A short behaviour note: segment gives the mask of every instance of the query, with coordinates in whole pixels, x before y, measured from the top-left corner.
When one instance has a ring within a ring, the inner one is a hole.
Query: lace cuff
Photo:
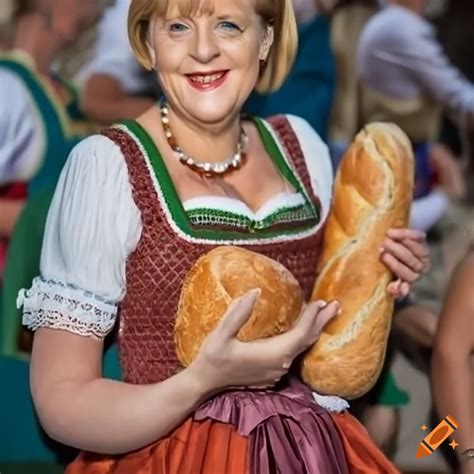
[[[41,327],[65,330],[78,335],[102,339],[113,330],[117,312],[117,305],[106,301],[90,293],[66,284],[36,277],[30,290],[20,290],[17,302],[17,308],[23,307],[23,324],[33,331]]]

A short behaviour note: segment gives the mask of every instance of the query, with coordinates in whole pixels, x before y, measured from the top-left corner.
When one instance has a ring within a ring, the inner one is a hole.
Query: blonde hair
[[[254,0],[256,11],[266,26],[272,26],[274,33],[274,41],[266,61],[262,66],[259,80],[256,85],[256,90],[261,93],[271,92],[280,88],[290,71],[296,56],[298,41],[296,20],[291,0]],[[130,42],[135,55],[140,63],[148,70],[152,69],[153,65],[149,54],[147,45],[150,22],[154,15],[165,16],[172,1],[177,3],[180,14],[184,17],[188,17],[214,2],[211,0],[131,0],[128,22],[128,30]]]

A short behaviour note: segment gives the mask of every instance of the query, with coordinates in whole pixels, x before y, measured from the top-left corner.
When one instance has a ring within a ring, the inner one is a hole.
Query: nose
[[[220,54],[220,49],[216,38],[211,28],[202,28],[197,28],[195,34],[191,40],[191,56],[197,61],[206,64],[210,62]]]

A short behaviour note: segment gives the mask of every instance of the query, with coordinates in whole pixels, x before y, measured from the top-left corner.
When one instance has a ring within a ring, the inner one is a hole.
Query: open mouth
[[[186,76],[190,85],[199,90],[211,90],[215,89],[224,83],[228,75],[229,71],[225,70],[226,71],[215,71],[207,73],[202,73],[200,72],[191,74],[187,74]]]

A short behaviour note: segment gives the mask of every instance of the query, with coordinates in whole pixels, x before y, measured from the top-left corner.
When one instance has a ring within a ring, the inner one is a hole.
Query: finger
[[[387,236],[392,239],[399,241],[409,238],[408,239],[418,240],[418,241],[426,239],[426,233],[417,230],[409,229],[389,229],[387,232]]]
[[[319,337],[323,329],[340,311],[340,303],[334,300],[323,308],[309,306],[304,320],[296,326],[294,328],[289,334],[292,351],[295,356],[309,348]],[[310,326],[307,322],[311,322]]]
[[[313,329],[313,335],[318,338],[326,325],[341,312],[341,307],[339,301],[334,301],[329,303],[326,307],[319,311],[316,318],[316,322]]]
[[[401,298],[405,298],[410,294],[411,288],[410,284],[407,282],[402,282],[400,289]]]
[[[417,258],[419,258],[422,263],[422,268],[421,273],[425,274],[429,272],[431,268],[430,250],[426,242],[421,242],[410,239],[407,239],[402,242]]]
[[[325,324],[338,313],[340,306],[338,302],[333,302],[329,304],[322,301],[317,301],[307,305],[291,330],[285,333],[269,338],[261,339],[245,343],[240,343],[242,346],[242,358],[248,357],[254,363],[266,364],[270,367],[274,367],[277,360],[279,365],[278,370],[288,371],[295,357],[300,353],[307,349],[317,338]],[[321,321],[317,322],[321,315]]]
[[[415,255],[406,247],[401,243],[396,242],[390,239],[386,239],[384,242],[383,247],[380,248],[381,253],[384,254],[388,253],[393,256],[403,264],[408,267],[412,270],[417,273],[421,273],[424,267],[423,261]]]
[[[308,332],[313,325],[317,315],[319,311],[326,307],[328,303],[322,300],[318,300],[310,303],[304,307],[295,323],[294,324],[293,328],[299,327],[304,332]]]
[[[409,283],[414,283],[419,279],[420,275],[416,273],[410,268],[405,265],[392,255],[387,252],[383,254],[382,259],[383,263],[389,268],[396,277],[400,279]]]
[[[261,294],[261,289],[255,289],[250,291],[243,296],[237,299],[232,302],[218,326],[216,330],[223,339],[231,339],[235,337],[241,328],[249,319],[256,303]]]
[[[421,259],[429,259],[430,253],[429,248],[425,241],[414,240],[408,238],[401,241],[401,244],[407,248],[417,257]]]
[[[400,294],[402,282],[399,278],[397,281],[392,282],[387,286],[387,290],[390,294],[396,298],[398,298]]]
[[[242,356],[251,358],[254,363],[257,361],[262,364],[268,364],[269,367],[273,367],[275,362],[281,363],[279,370],[287,371],[291,367],[294,357],[306,348],[300,349],[302,342],[307,339],[309,334],[316,322],[316,317],[321,309],[329,305],[325,302],[320,300],[306,305],[291,330],[270,338],[259,339],[254,341],[240,344],[245,344],[245,349],[243,349]]]

